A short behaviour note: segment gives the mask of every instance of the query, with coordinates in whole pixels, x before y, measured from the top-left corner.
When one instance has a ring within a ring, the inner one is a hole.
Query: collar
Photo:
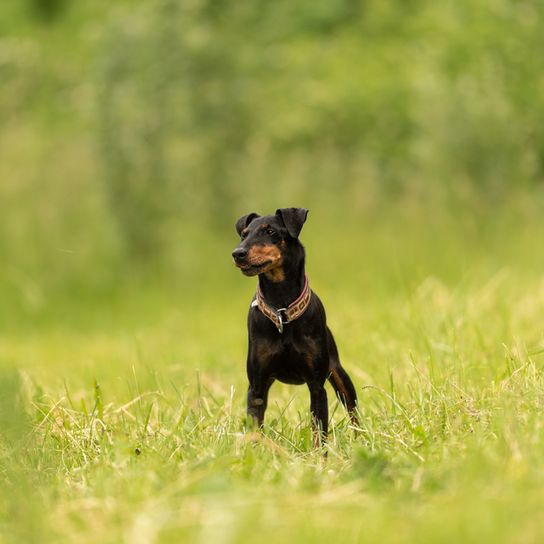
[[[305,276],[305,282],[302,292],[297,299],[290,304],[287,308],[280,308],[276,309],[265,301],[262,293],[260,287],[257,287],[256,297],[251,306],[257,306],[262,313],[274,323],[280,334],[282,334],[284,325],[297,319],[305,312],[309,305],[312,295],[307,276]]]

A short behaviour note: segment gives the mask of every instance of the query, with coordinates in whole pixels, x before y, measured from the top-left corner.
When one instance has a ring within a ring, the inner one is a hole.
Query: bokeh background
[[[0,7],[0,238],[2,321],[6,327],[61,319],[72,325],[95,317],[104,300],[125,300],[144,290],[181,305],[192,297],[216,298],[218,290],[250,286],[231,269],[230,251],[236,242],[233,222],[247,211],[272,212],[279,206],[303,206],[311,209],[305,236],[317,279],[369,296],[381,287],[402,287],[415,275],[440,274],[455,281],[466,271],[476,253],[499,267],[523,261],[529,267],[538,256],[522,247],[535,247],[543,197],[544,147],[544,35],[541,24],[544,7],[536,1],[460,0],[455,2],[346,0],[224,2],[159,0],[102,2],[87,0],[4,0]]]
[[[542,413],[544,338],[544,3],[536,0],[276,0],[272,2],[231,0],[0,0],[0,540],[8,542],[246,542],[262,534],[271,542],[381,541],[386,542],[542,542]],[[265,435],[247,435],[244,418],[246,332],[245,314],[256,283],[236,271],[229,255],[238,242],[234,224],[240,215],[292,206],[311,209],[302,233],[310,282],[324,301],[345,367],[356,383],[361,401],[361,427],[356,435],[330,393],[332,427],[328,465],[312,447],[306,388],[273,386]]]

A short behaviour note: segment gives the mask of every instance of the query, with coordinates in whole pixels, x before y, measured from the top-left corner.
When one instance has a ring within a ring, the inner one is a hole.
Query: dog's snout
[[[248,252],[247,249],[238,247],[232,252],[232,256],[234,260],[238,262],[246,258]]]

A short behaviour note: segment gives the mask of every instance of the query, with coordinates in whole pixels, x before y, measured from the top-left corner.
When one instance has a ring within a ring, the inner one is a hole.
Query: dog
[[[354,385],[341,364],[333,335],[327,325],[324,307],[317,295],[311,290],[305,271],[305,250],[298,238],[309,211],[304,208],[281,208],[273,215],[261,216],[254,212],[243,216],[236,222],[236,231],[241,238],[239,244],[232,253],[234,263],[245,276],[258,276],[258,288],[249,308],[248,319],[248,339],[247,372],[249,383],[247,398],[247,414],[259,428],[263,425],[269,390],[274,381],[290,384],[307,384],[310,394],[310,404],[315,446],[324,445],[328,431],[328,404],[325,383],[328,379],[337,395],[348,411],[353,423],[357,423],[357,397]]]

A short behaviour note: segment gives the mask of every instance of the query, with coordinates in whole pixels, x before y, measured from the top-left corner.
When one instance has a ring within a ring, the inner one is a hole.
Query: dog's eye
[[[248,233],[249,232],[245,231],[241,233],[241,238],[242,240],[246,238],[248,234]]]
[[[275,235],[277,233],[272,229],[267,229],[266,231],[266,235],[267,234],[271,236]]]

